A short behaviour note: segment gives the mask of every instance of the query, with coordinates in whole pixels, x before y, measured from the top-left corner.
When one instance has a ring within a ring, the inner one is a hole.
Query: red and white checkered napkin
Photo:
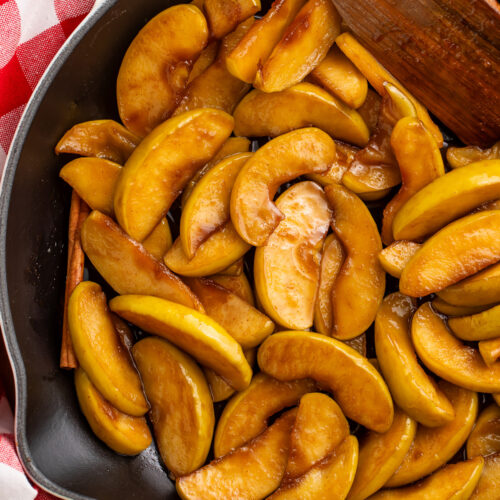
[[[4,162],[16,128],[23,111],[35,87],[46,68],[61,46],[94,5],[102,0],[0,0],[0,179],[3,170]],[[0,500],[49,500],[55,498],[32,486],[27,480],[15,451],[12,414],[0,381]]]

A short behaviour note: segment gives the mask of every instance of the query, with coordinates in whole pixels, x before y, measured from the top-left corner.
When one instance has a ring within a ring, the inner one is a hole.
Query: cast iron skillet
[[[145,22],[162,10],[178,2],[166,0],[105,0],[101,6],[83,22],[56,58],[42,79],[27,107],[7,161],[0,201],[0,311],[5,341],[15,376],[16,394],[16,435],[20,457],[30,477],[43,488],[62,498],[81,499],[169,499],[178,498],[153,446],[135,458],[119,456],[95,438],[79,409],[75,394],[72,374],[58,369],[63,296],[65,276],[67,225],[70,191],[58,177],[58,172],[69,157],[56,157],[52,149],[64,132],[75,123],[96,118],[117,118],[115,84],[119,65],[128,45]]]

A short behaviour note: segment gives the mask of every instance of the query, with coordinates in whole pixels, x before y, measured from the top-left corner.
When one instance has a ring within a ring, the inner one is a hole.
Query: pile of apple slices
[[[277,0],[259,20],[253,17],[261,8],[258,0],[199,0],[165,9],[143,27],[126,52],[118,75],[117,98],[121,124],[109,119],[78,123],[63,136],[55,152],[80,155],[61,168],[60,175],[92,211],[84,214],[75,236],[92,266],[116,295],[108,300],[99,284],[72,278],[66,311],[72,348],[79,364],[74,376],[80,406],[96,436],[119,454],[136,455],[152,444],[148,415],[159,452],[183,499],[468,499],[498,499],[500,482],[500,148],[448,148],[443,162],[443,137],[424,107],[347,32],[330,0]],[[386,295],[386,272],[399,279],[399,291]],[[375,220],[370,209],[385,204],[382,220]],[[467,461],[452,460],[466,442]],[[225,401],[221,417],[215,420],[214,403]],[[478,392],[490,404],[482,411]]]

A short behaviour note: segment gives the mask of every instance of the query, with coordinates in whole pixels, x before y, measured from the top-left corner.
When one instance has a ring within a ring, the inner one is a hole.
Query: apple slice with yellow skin
[[[117,182],[114,199],[115,214],[120,225],[130,236],[138,241],[143,241],[167,212],[172,204],[194,173],[213,157],[231,133],[234,119],[225,112],[209,108],[203,108],[184,113],[166,121],[154,129],[141,143],[127,161]]]
[[[478,417],[475,425],[467,441],[467,457],[472,458],[478,456],[485,456],[494,453],[500,453],[500,407],[494,403],[482,410]]]
[[[128,350],[124,348],[116,331],[106,303],[106,298],[99,285],[89,281],[83,281],[73,290],[68,302],[68,320],[72,343],[79,363],[97,389],[110,404],[120,411],[129,415],[138,417],[144,415],[148,411],[149,407],[142,390],[141,380],[130,358]]]
[[[378,260],[378,255],[382,248],[379,232],[371,214],[364,203],[353,193],[343,186],[339,185],[330,185],[324,189],[333,212],[332,228],[341,242],[346,253],[346,256],[335,282],[332,292],[333,325],[332,336],[342,340],[356,337],[364,332],[373,322],[385,291],[385,274]]]
[[[389,430],[382,434],[371,431],[365,435],[360,445],[357,469],[355,479],[347,497],[348,500],[364,500],[384,486],[387,481],[393,474],[402,462],[410,447],[416,434],[417,422],[398,408],[395,408],[393,424]]]
[[[122,167],[118,164],[106,159],[88,157],[90,158],[78,158],[66,164],[60,171],[59,176],[73,188],[78,194],[89,206],[92,210],[97,210],[110,216],[114,215],[113,198],[116,183],[122,171]]]
[[[278,92],[298,83],[320,63],[328,52],[340,30],[341,19],[332,2],[325,0],[308,0],[285,31],[281,39],[272,51],[270,55],[264,63],[259,65],[254,82],[255,87],[265,92]]]
[[[500,306],[497,305],[481,312],[471,315],[449,319],[448,324],[453,333],[459,338],[463,340],[472,341],[486,340],[498,338],[500,330]]]
[[[398,121],[391,134],[391,145],[401,172],[402,186],[396,195],[387,205],[384,210],[382,232],[382,238],[385,245],[393,242],[393,222],[396,215],[403,205],[416,193],[435,179],[445,174],[444,166],[440,151],[436,142],[432,135],[416,117],[405,117]]]
[[[298,499],[305,500],[317,500],[344,499],[347,495],[355,476],[358,459],[358,442],[355,436],[350,435],[346,437],[342,443],[336,447],[332,453],[311,468],[302,476],[289,482],[285,480],[276,492],[270,496],[268,500],[294,500]]]
[[[80,407],[95,435],[112,449],[118,453],[126,455],[137,455],[151,445],[152,438],[145,417],[134,417],[119,411],[106,401],[92,383],[82,368],[80,366],[75,372],[75,386]]]
[[[474,314],[483,311],[489,307],[487,306],[458,306],[451,304],[449,304],[439,297],[437,297],[432,301],[432,305],[435,310],[440,313],[444,314],[448,316],[462,316]]]
[[[413,443],[398,469],[385,485],[388,487],[395,487],[411,483],[433,472],[446,463],[455,455],[466,441],[474,425],[478,411],[478,398],[477,393],[467,390],[444,381],[440,381],[439,386],[446,396],[452,403],[455,413],[455,419],[439,427],[430,428],[419,424]]]
[[[158,296],[199,310],[203,310],[201,303],[189,288],[163,264],[159,262],[139,244],[126,235],[122,230],[112,219],[97,211],[93,211],[84,222],[81,232],[82,246],[89,259],[107,283],[119,294],[144,294]]]
[[[310,380],[295,380],[288,382],[281,382],[263,373],[258,373],[252,380],[251,384],[246,390],[235,395],[226,405],[217,425],[214,440],[214,456],[218,458],[243,445],[263,432],[267,427],[267,421],[271,416],[285,408],[297,404],[302,396],[307,393],[315,390],[315,384]]]
[[[373,55],[360,44],[352,34],[348,32],[344,32],[336,38],[335,43],[340,49],[354,64],[378,93],[379,95],[383,96],[385,92],[384,82],[388,82],[395,86],[408,97],[414,105],[418,117],[434,137],[439,147],[443,146],[443,136],[438,126],[432,121],[426,108],[414,97],[377,61]]]
[[[331,93],[339,98],[351,108],[356,109],[360,107],[366,99],[368,88],[367,80],[348,58],[335,46],[334,46],[316,68],[310,73],[309,78],[314,82],[323,87]]]
[[[273,334],[264,341],[258,352],[258,363],[262,371],[282,381],[288,381],[305,378],[310,378],[316,381],[327,390],[331,392],[347,417],[376,432],[385,432],[391,427],[393,416],[393,404],[388,388],[380,375],[367,359],[340,341],[312,332],[285,331]],[[358,395],[354,399],[353,394]]]
[[[290,410],[282,416],[266,430],[246,445],[241,447],[222,457],[216,459],[204,467],[186,476],[179,478],[176,483],[177,492],[183,500],[224,500],[228,499],[249,500],[265,498],[277,488],[281,482],[286,466],[290,441],[290,433],[296,414],[296,410]]]
[[[339,239],[335,234],[331,234],[324,240],[323,250],[321,259],[320,274],[317,294],[314,311],[314,326],[317,332],[327,335],[331,335],[333,326],[333,321],[332,302],[331,298],[336,279],[339,273],[345,257],[345,252]]]
[[[230,218],[230,201],[231,193],[235,180],[241,169],[253,153],[239,153],[226,158],[212,168],[197,182],[185,203],[182,211],[180,223],[180,237],[184,252],[189,258],[193,258],[198,248],[212,234],[222,227]]]
[[[489,148],[482,148],[478,146],[454,147],[449,147],[446,152],[446,158],[451,168],[460,168],[479,161],[494,159],[500,159],[500,141],[499,141]]]
[[[321,248],[331,220],[331,212],[323,191],[318,185],[310,181],[305,181],[294,185],[285,191],[276,201],[276,207],[285,217],[270,236],[266,245],[256,249],[254,261],[254,278],[256,290],[261,305],[268,315],[285,328],[298,330],[312,327],[320,272]]]
[[[257,151],[241,170],[232,189],[230,213],[232,221],[237,231],[243,239],[252,245],[259,246],[265,245],[269,237],[284,217],[272,200],[280,185],[292,180],[304,174],[325,172],[335,160],[335,142],[324,132],[316,128],[303,128],[280,136],[268,142]]]
[[[359,114],[323,89],[311,83],[296,84],[280,92],[268,93],[255,89],[245,96],[234,112],[235,124],[235,134],[254,137],[267,136],[275,137],[292,130],[311,125],[320,129],[337,139],[343,140],[363,147],[369,141],[369,133],[368,128]]]
[[[260,0],[205,0],[203,6],[207,19],[212,37],[219,39],[225,36],[234,30],[238,24],[257,13],[261,8],[261,4]]]
[[[484,461],[480,456],[473,459],[448,465],[444,467],[427,478],[419,482],[414,485],[403,488],[384,490],[370,497],[370,500],[420,500],[424,499],[441,500],[467,500],[471,498],[471,495],[479,481],[483,470]]]
[[[146,24],[139,32],[130,45],[122,61],[117,80],[117,99],[120,118],[128,129],[138,136],[143,137],[153,130],[157,125],[167,119],[174,110],[187,80],[192,63],[207,44],[209,35],[206,19],[197,7],[190,5],[176,5],[163,11]]]
[[[203,465],[210,449],[215,421],[213,405],[207,382],[201,370],[194,360],[165,340],[155,337],[148,337],[136,343],[132,349],[133,356],[142,378],[146,394],[151,405],[150,417],[153,425],[157,445],[162,459],[169,471],[176,476],[187,474],[197,469]]]
[[[165,254],[172,245],[172,237],[169,224],[167,218],[163,218],[160,222],[150,234],[143,242],[144,248],[157,260],[161,262]]]
[[[200,245],[193,258],[190,260],[184,252],[180,238],[176,238],[173,245],[164,256],[164,262],[167,267],[176,273],[184,276],[193,277],[202,277],[221,272],[244,256],[251,246],[240,237],[236,231],[231,221],[228,221],[223,227],[211,235],[205,242]]]
[[[188,278],[186,282],[203,304],[206,314],[218,323],[245,349],[256,347],[268,336],[274,331],[274,323],[265,315],[229,290],[208,279],[200,278]]]
[[[394,238],[416,240],[424,237],[435,232],[450,222],[486,202],[500,197],[500,160],[486,160],[470,165],[465,169],[451,171],[423,187],[406,202],[394,218],[393,227]]]
[[[473,493],[469,498],[471,500],[496,500],[498,497],[498,492],[500,489],[500,453],[496,453],[484,457],[484,467],[481,476]]]
[[[432,379],[419,364],[410,336],[410,319],[416,309],[415,300],[398,293],[393,293],[385,298],[377,314],[375,325],[375,347],[381,371],[394,399],[395,403],[411,417],[423,425],[430,427],[440,426],[452,421],[455,415],[452,404]]]
[[[246,274],[243,272],[238,275],[233,276],[218,274],[209,277],[210,279],[233,293],[252,306],[255,307],[255,302],[252,289]]]
[[[392,276],[399,279],[404,269],[410,260],[420,248],[422,244],[407,240],[399,240],[392,243],[381,251],[378,256],[379,257],[379,261],[385,271]]]
[[[250,89],[250,85],[233,76],[226,67],[226,57],[248,31],[255,21],[252,17],[242,23],[222,40],[217,57],[214,62],[188,85],[184,94],[173,114],[175,116],[186,111],[198,108],[216,108],[232,114],[236,106],[242,98]]]
[[[220,375],[234,388],[238,390],[243,390],[249,385],[252,375],[252,371],[239,344],[218,324],[209,317],[197,311],[173,302],[155,297],[142,295],[122,295],[112,299],[109,304],[111,310],[120,316],[144,330],[165,338],[191,355],[202,365],[211,368]]]
[[[194,63],[188,77],[187,82],[188,85],[208,68],[211,64],[215,62],[217,55],[219,51],[219,42],[216,40],[214,40],[205,47],[201,52],[199,56]],[[202,11],[202,5],[195,5]],[[192,1],[191,4],[195,4]]]
[[[500,260],[500,211],[493,210],[476,213],[466,216],[453,222],[439,231],[426,241],[410,260],[402,272],[399,285],[401,292],[409,296],[418,297],[439,292],[487,267],[496,263]]]
[[[256,21],[255,23],[236,46],[228,56],[226,62],[227,68],[231,74],[243,81],[249,83],[253,83],[258,69],[267,59],[302,6],[305,4],[306,0],[282,0],[274,2],[264,16]]]
[[[331,454],[334,450],[349,434],[349,425],[339,406],[327,395],[320,393],[310,393],[302,396],[291,435],[291,443],[287,466],[284,479],[284,484],[303,475],[317,463],[321,461]]]
[[[113,120],[106,119],[83,122],[75,125],[65,133],[56,146],[55,151],[56,154],[66,153],[89,157],[96,157],[106,159],[119,164],[123,164],[129,157],[140,141],[140,137],[132,133],[119,123]]]
[[[500,301],[500,263],[491,266],[472,276],[446,288],[438,293],[439,297],[449,303],[459,306],[481,306],[490,305]]]
[[[500,336],[492,339],[478,342],[478,348],[482,358],[487,365],[490,366],[496,363],[500,358]]]

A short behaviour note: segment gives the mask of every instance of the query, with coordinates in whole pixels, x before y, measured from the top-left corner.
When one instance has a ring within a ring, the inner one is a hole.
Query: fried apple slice
[[[283,415],[272,425],[260,435],[247,444],[222,457],[216,459],[198,471],[178,479],[176,483],[177,491],[183,500],[193,500],[202,498],[206,500],[221,500],[236,498],[240,500],[248,500],[265,498],[279,486],[285,470],[290,442],[290,433],[296,414],[296,410],[291,410]]]
[[[484,465],[482,473],[478,483],[472,494],[469,498],[471,500],[495,500],[498,496],[498,492],[500,489],[500,453],[497,453],[484,457]]]
[[[246,390],[235,395],[226,405],[217,425],[214,441],[214,456],[218,458],[243,445],[263,432],[267,427],[267,421],[271,416],[285,408],[297,404],[302,396],[307,393],[315,390],[315,384],[310,380],[296,380],[289,382],[281,382],[263,373],[258,373],[252,380],[251,384]]]
[[[240,237],[236,231],[231,221],[229,221],[220,229],[214,233],[200,246],[192,259],[189,259],[182,249],[182,244],[179,237],[175,240],[173,245],[165,255],[164,260],[165,265],[174,272],[184,276],[195,277],[202,277],[223,271],[228,267],[240,259],[252,247]]]
[[[284,327],[297,330],[306,329],[312,326],[320,271],[320,250],[329,227],[331,212],[323,191],[318,185],[310,181],[306,181],[294,185],[285,191],[276,201],[276,207],[285,217],[270,236],[266,245],[256,249],[254,261],[254,278],[257,296],[262,307],[271,318]]]
[[[223,37],[235,29],[238,24],[258,12],[261,8],[261,4],[260,0],[205,0],[203,5],[210,29],[211,34],[214,38],[219,39]]]
[[[117,100],[120,117],[127,128],[140,137],[144,137],[172,113],[185,86],[192,63],[206,45],[208,40],[208,27],[204,15],[197,7],[190,5],[176,5],[163,11],[146,24],[133,40],[124,57],[119,71],[117,83]]]
[[[413,443],[398,469],[386,484],[387,487],[394,487],[409,484],[433,472],[446,463],[455,455],[465,442],[471,431],[478,413],[478,398],[477,393],[456,386],[444,381],[440,381],[439,386],[446,396],[452,403],[456,418],[446,424],[439,427],[429,428],[419,424]]]
[[[401,292],[414,297],[424,296],[429,294],[438,292],[479,271],[500,261],[500,211],[493,210],[472,214],[453,222],[428,239],[409,261],[402,273],[399,285]]]
[[[458,306],[450,304],[442,300],[439,296],[432,301],[432,305],[435,310],[440,313],[444,314],[448,316],[462,316],[474,314],[482,311],[488,308],[488,306]]]
[[[500,407],[494,403],[483,409],[478,417],[475,425],[467,441],[467,457],[472,458],[478,456],[485,456],[494,453],[500,453]]]
[[[346,416],[370,429],[380,432],[385,432],[391,427],[393,416],[393,408],[392,399],[385,383],[380,375],[367,359],[351,348],[341,342],[317,333],[290,331],[275,333],[266,339],[260,347],[258,353],[258,363],[262,371],[282,381],[289,381],[304,378],[310,378],[315,380],[332,393]]]
[[[230,212],[232,221],[237,231],[243,239],[252,245],[259,246],[265,245],[269,237],[284,217],[272,200],[280,185],[308,173],[321,173],[326,171],[335,158],[335,143],[328,135],[316,128],[303,128],[280,136],[268,142],[257,151],[249,161],[244,165],[237,178],[232,191]]]
[[[403,205],[416,193],[435,179],[445,174],[443,162],[439,148],[433,136],[416,117],[407,117],[398,121],[391,134],[391,145],[401,172],[402,186],[396,195],[387,205],[384,209],[382,231],[382,240],[386,245],[393,242],[393,220]]]
[[[470,341],[475,341],[493,339],[499,336],[500,320],[500,306],[495,306],[482,312],[466,316],[448,319],[448,324],[453,333],[460,339]]]
[[[290,453],[283,483],[288,482],[303,475],[317,463],[329,456],[334,450],[349,434],[349,425],[339,406],[327,395],[320,393],[310,393],[302,396],[291,435]]]
[[[190,72],[186,83],[189,84],[207,69],[216,59],[219,52],[219,42],[216,40],[214,40],[205,47],[201,52],[199,56],[194,63]],[[203,5],[196,5],[201,10]],[[194,4],[193,2],[190,3]]]
[[[428,184],[410,198],[399,211],[394,219],[393,228],[394,238],[416,240],[433,233],[455,219],[469,212],[476,207],[486,202],[500,197],[500,160],[487,160],[470,165],[465,169],[460,169],[452,171]]]
[[[115,214],[120,225],[130,236],[138,241],[143,241],[167,212],[172,204],[194,173],[212,158],[231,133],[233,125],[233,118],[223,111],[207,108],[187,112],[168,120],[159,126],[140,143],[125,165],[116,186],[114,201]]]
[[[399,279],[403,270],[414,255],[421,246],[419,243],[414,242],[407,240],[399,240],[392,243],[381,251],[378,256],[380,264],[387,273]]]
[[[108,446],[118,453],[126,455],[137,455],[151,445],[152,438],[145,417],[134,417],[121,412],[112,406],[97,390],[81,367],[75,371],[75,387],[80,407],[90,426],[95,435]]]
[[[243,257],[238,260],[224,269],[219,272],[220,275],[234,276],[238,276],[243,272],[244,262],[244,261]]]
[[[138,417],[144,415],[148,411],[149,407],[142,390],[141,380],[130,358],[128,351],[124,348],[116,331],[106,303],[106,298],[99,285],[89,281],[84,281],[77,286],[70,296],[68,304],[68,316],[69,326],[73,347],[79,363],[99,392],[118,410],[129,415]]]
[[[140,141],[139,137],[128,130],[122,125],[113,120],[94,120],[80,123],[75,125],[65,133],[56,146],[55,151],[56,154],[66,153],[89,157],[96,157],[105,159],[122,165],[129,157]]]
[[[308,174],[306,177],[324,186],[331,184],[340,184],[342,181],[342,177],[349,168],[356,154],[359,149],[348,144],[336,140],[336,158],[334,162],[326,172],[321,174]]]
[[[143,242],[143,247],[160,262],[162,261],[165,254],[172,245],[172,238],[169,224],[167,218],[163,218],[160,222],[150,234]]]
[[[430,427],[440,426],[452,421],[455,415],[452,404],[432,379],[419,364],[410,336],[410,319],[416,309],[416,301],[399,293],[393,293],[385,298],[377,314],[375,325],[375,348],[381,371],[394,399],[395,403],[411,417],[423,425]]]
[[[332,2],[325,0],[308,0],[298,13],[294,20],[286,29],[280,41],[274,48],[271,54],[263,64],[259,65],[254,82],[255,87],[265,92],[277,92],[285,89],[299,82],[318,65],[328,52],[336,37],[340,32],[340,25],[341,19]]]
[[[249,93],[240,103],[234,112],[235,124],[235,134],[246,136],[269,136],[274,137],[299,128],[312,125],[324,131],[335,138],[361,146],[365,145],[369,139],[369,133],[368,128],[359,114],[321,88],[311,83],[300,83],[279,92],[267,93],[256,89]]]
[[[410,447],[416,434],[417,422],[398,408],[395,408],[393,424],[389,430],[382,434],[371,431],[366,434],[361,442],[359,452],[358,465],[354,481],[347,497],[348,500],[364,500],[381,488],[393,474],[402,462]]]
[[[333,326],[333,317],[331,297],[335,282],[345,258],[345,253],[341,243],[335,234],[330,234],[325,240],[323,246],[323,250],[321,259],[320,274],[317,294],[314,311],[314,326],[317,332],[327,335],[331,335]]]
[[[382,98],[374,91],[370,88],[368,88],[366,98],[364,102],[357,110],[367,125],[371,135],[375,132],[378,120],[380,113]]]
[[[210,279],[233,293],[249,304],[254,307],[255,303],[252,288],[246,275],[243,271],[240,275],[233,276],[218,274],[209,277]]]
[[[448,381],[474,391],[493,393],[500,392],[500,361],[490,366],[486,366],[477,350],[464,344],[449,331],[443,319],[433,311],[430,303],[425,303],[418,309],[413,318],[412,325],[412,338],[415,349],[422,362],[433,372]]]
[[[206,459],[210,448],[215,422],[213,405],[208,386],[202,371],[190,357],[165,340],[155,337],[148,337],[136,343],[132,349],[133,356],[139,370],[151,408],[150,416],[154,429],[156,440],[161,457],[167,468],[176,476],[187,474],[201,467]]]
[[[337,446],[331,454],[308,470],[303,476],[289,482],[284,481],[277,491],[268,498],[273,500],[296,499],[307,500],[345,499],[355,477],[358,458],[358,442],[355,436],[350,435],[346,437],[341,444]]]
[[[184,252],[189,258],[193,258],[198,248],[212,234],[222,227],[230,218],[230,200],[232,188],[238,174],[243,166],[252,155],[252,153],[241,153],[227,157],[212,168],[197,182],[183,208],[180,223],[180,237]]]
[[[500,263],[491,266],[472,276],[446,288],[438,293],[439,297],[449,303],[460,306],[481,306],[493,304],[500,301]]]
[[[231,74],[243,81],[249,83],[253,83],[258,69],[267,59],[275,46],[280,40],[286,29],[293,20],[301,7],[305,4],[306,0],[279,0],[273,2],[270,8],[262,18],[257,20],[228,56],[226,60],[227,68]]]
[[[451,168],[460,168],[479,161],[494,159],[500,159],[500,141],[499,141],[489,148],[482,148],[478,146],[454,147],[449,147],[446,152],[446,158]]]
[[[490,366],[496,363],[500,358],[500,336],[492,339],[478,342],[478,348],[482,358],[487,365]]]
[[[201,303],[189,288],[165,266],[156,260],[139,244],[127,236],[113,220],[100,212],[93,211],[84,222],[81,233],[82,246],[89,259],[107,283],[119,294],[143,294],[158,296],[199,310],[203,310]]]
[[[348,339],[356,337],[365,331],[374,320],[385,290],[385,274],[378,260],[378,255],[382,247],[377,227],[370,213],[364,203],[353,193],[341,185],[330,185],[324,189],[333,212],[332,228],[341,242],[346,253],[346,257],[334,285],[332,293],[333,327],[332,334],[339,339]]]
[[[420,500],[424,498],[436,500],[440,499],[466,500],[470,498],[480,478],[483,468],[484,460],[480,457],[477,458],[448,465],[444,467],[427,478],[414,485],[403,488],[384,490],[372,496],[370,500]]]
[[[207,314],[218,323],[245,349],[255,347],[274,331],[274,323],[266,316],[229,290],[208,279],[198,278],[189,278],[187,283],[201,301]]]

